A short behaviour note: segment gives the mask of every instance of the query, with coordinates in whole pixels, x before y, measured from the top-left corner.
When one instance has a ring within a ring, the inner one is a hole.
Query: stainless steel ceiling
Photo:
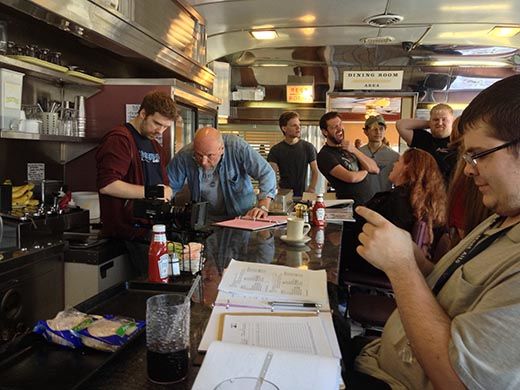
[[[341,89],[341,75],[344,70],[383,69],[405,69],[404,90],[415,90],[438,89],[443,85],[449,87],[456,75],[464,75],[472,77],[499,78],[518,72],[520,60],[517,51],[520,46],[520,35],[510,38],[496,38],[487,33],[496,25],[517,26],[520,22],[520,8],[518,1],[510,0],[437,1],[421,0],[299,0],[188,0],[206,20],[208,61],[222,60],[232,64],[235,76],[240,75],[239,83],[252,78],[262,85],[280,85],[285,83],[289,74],[312,74],[332,89]],[[494,46],[508,47],[512,49],[505,54],[480,54],[480,58],[506,60],[509,64],[507,68],[489,67],[437,67],[429,66],[432,60],[441,57],[460,57],[470,49],[488,49]],[[374,27],[362,22],[366,17],[383,13],[399,14],[404,17],[401,23],[384,28]],[[278,32],[279,38],[267,41],[255,40],[250,34],[251,29],[272,28]],[[394,38],[393,44],[370,46],[362,44],[363,38],[389,36]],[[261,68],[267,63],[289,64],[284,68]],[[404,46],[408,48],[415,43],[415,48],[409,52]],[[442,76],[429,76],[436,73]]]

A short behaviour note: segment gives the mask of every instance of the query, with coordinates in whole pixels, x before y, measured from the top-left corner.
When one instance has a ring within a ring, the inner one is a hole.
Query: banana
[[[34,184],[30,183],[25,185],[19,186],[13,186],[12,189],[12,197],[13,199],[18,198],[24,195],[27,191],[31,191],[34,187]]]
[[[39,200],[35,199],[29,199],[27,203],[28,206],[38,206],[39,204]]]
[[[32,198],[33,192],[31,191],[29,191],[17,198],[12,199],[13,204],[15,203],[19,204],[23,204],[27,201],[28,201]]]

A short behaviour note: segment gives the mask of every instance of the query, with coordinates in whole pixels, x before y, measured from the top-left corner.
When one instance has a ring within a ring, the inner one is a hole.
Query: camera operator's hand
[[[164,184],[160,184],[158,185],[164,188],[164,198],[161,198],[166,202],[171,200],[173,196],[173,192],[170,186],[162,185]]]

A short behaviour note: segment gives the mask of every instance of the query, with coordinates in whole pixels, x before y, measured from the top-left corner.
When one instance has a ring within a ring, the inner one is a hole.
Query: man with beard
[[[276,186],[276,175],[269,163],[244,140],[236,135],[223,135],[215,128],[208,127],[197,130],[193,142],[182,148],[174,157],[168,166],[168,177],[174,194],[180,191],[187,181],[190,192],[191,200],[197,202],[208,201],[208,217],[210,221],[222,220],[237,216],[245,215],[255,218],[263,218],[267,216],[270,203],[275,196]],[[250,177],[258,181],[259,195],[255,194]]]
[[[426,151],[432,155],[436,160],[446,180],[449,180],[453,166],[447,159],[448,147],[454,119],[452,108],[446,104],[437,104],[430,110],[430,120],[414,119],[401,119],[396,122],[396,127],[400,135],[410,147],[415,147]],[[431,133],[424,129],[429,128]]]
[[[172,194],[166,173],[167,156],[164,150],[155,139],[171,126],[176,117],[176,109],[175,104],[169,95],[159,91],[152,91],[144,97],[137,116],[124,125],[118,126],[105,135],[96,153],[97,169],[97,184],[100,195],[100,205],[103,236],[123,240],[129,253],[130,260],[136,272],[140,275],[146,274],[148,265],[147,255],[149,244],[150,228],[135,227],[140,222],[133,217],[133,199],[143,199],[153,187],[162,186],[165,200],[169,200]]]
[[[336,190],[337,199],[353,199],[356,204],[362,204],[369,200],[372,195],[372,191],[368,182],[366,179],[368,174],[379,174],[379,169],[376,162],[356,148],[353,143],[344,139],[344,131],[341,118],[338,112],[328,112],[320,118],[320,127],[322,134],[326,139],[326,142],[318,154],[317,159],[318,166],[321,172]]]

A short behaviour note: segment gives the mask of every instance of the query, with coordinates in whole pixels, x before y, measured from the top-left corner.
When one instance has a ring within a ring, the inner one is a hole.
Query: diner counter
[[[203,357],[197,350],[211,312],[211,305],[215,300],[218,286],[222,276],[222,272],[232,259],[242,261],[268,263],[315,270],[326,268],[329,284],[336,285],[341,240],[342,224],[330,223],[323,228],[312,227],[309,233],[311,240],[304,246],[291,246],[282,241],[280,237],[285,233],[285,227],[256,231],[249,231],[226,228],[215,228],[213,232],[205,241],[205,254],[206,260],[202,273],[202,296],[200,302],[192,303],[191,318],[191,356],[192,364],[188,378],[184,382],[165,387],[170,389],[190,389],[194,381]],[[146,348],[144,335],[137,340],[117,359],[110,363],[80,388],[83,389],[104,389],[108,390],[124,388],[131,389],[159,389],[165,386],[155,384],[148,381],[146,370]]]
[[[306,269],[326,269],[329,283],[333,286],[337,281],[338,260],[340,252],[342,225],[330,223],[324,228],[313,227],[309,233],[311,239],[306,245],[291,246],[282,241],[280,237],[285,233],[285,227],[276,228],[254,232],[227,228],[215,228],[212,234],[206,238],[204,250],[205,262],[202,271],[202,288],[194,296],[191,312],[191,359],[192,363],[187,379],[180,383],[169,386],[154,384],[147,379],[146,358],[146,338],[144,332],[109,362],[81,385],[80,389],[158,389],[162,388],[179,389],[190,389],[194,381],[203,357],[197,350],[211,312],[211,306],[215,299],[223,271],[232,259],[240,261],[268,263]]]

